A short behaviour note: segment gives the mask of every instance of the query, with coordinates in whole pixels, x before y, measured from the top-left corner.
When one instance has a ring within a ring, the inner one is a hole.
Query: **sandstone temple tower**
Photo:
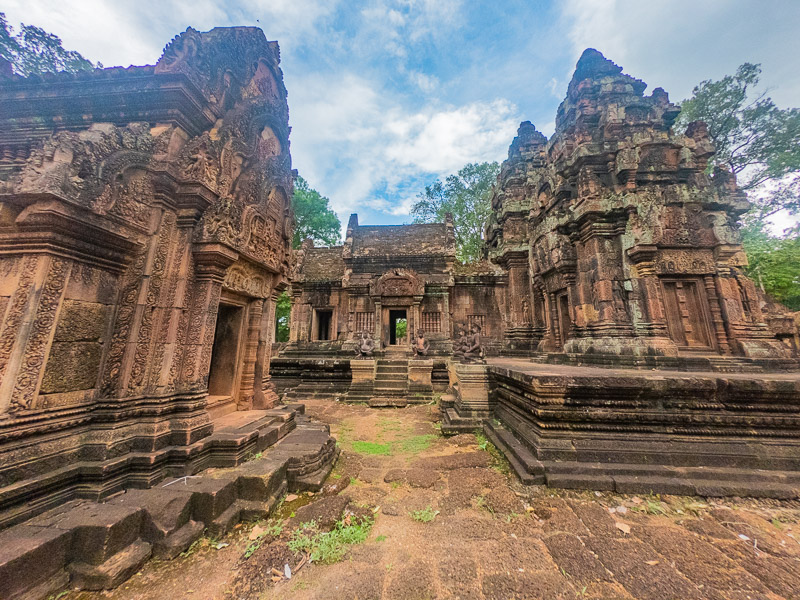
[[[199,32],[190,28],[169,43],[155,66],[104,69],[87,73],[13,77],[0,85],[0,393],[0,509],[26,504],[20,511],[32,511],[75,493],[100,496],[133,483],[140,487],[165,475],[168,464],[177,467],[198,460],[190,446],[212,433],[213,420],[233,411],[271,407],[276,397],[269,384],[269,360],[276,296],[287,284],[293,217],[290,200],[294,183],[289,150],[288,107],[276,42],[268,42],[260,29],[244,27]]]
[[[593,49],[583,53],[556,118],[556,132],[549,141],[528,122],[522,124],[500,175],[493,199],[494,214],[486,233],[490,258],[508,270],[514,305],[510,315],[518,338],[527,339],[543,351],[572,353],[675,357],[680,354],[705,353],[763,358],[788,356],[788,350],[768,327],[754,283],[742,273],[747,260],[738,238],[736,222],[750,205],[730,174],[718,169],[709,176],[707,163],[714,151],[704,124],[694,122],[683,136],[670,129],[680,110],[660,87],[644,97],[645,83],[630,76]]]

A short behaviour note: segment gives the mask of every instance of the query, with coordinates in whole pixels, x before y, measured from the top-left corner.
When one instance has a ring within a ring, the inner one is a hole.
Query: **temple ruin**
[[[735,225],[749,204],[730,173],[707,168],[714,151],[704,123],[692,123],[683,135],[671,128],[679,110],[660,87],[645,97],[645,85],[594,50],[583,52],[556,118],[555,133],[549,140],[528,121],[521,124],[493,190],[481,261],[458,264],[452,222],[390,226],[365,226],[352,214],[342,246],[291,250],[293,172],[289,150],[288,106],[277,46],[254,27],[187,30],[169,43],[156,65],[1,80],[0,101],[0,587],[9,598],[42,598],[68,584],[86,589],[114,588],[152,556],[174,558],[206,530],[220,536],[241,520],[269,515],[286,491],[319,490],[339,452],[326,426],[305,418],[302,399],[312,397],[384,407],[437,402],[444,434],[481,431],[502,451],[522,483],[620,492],[797,498],[800,487],[800,345],[792,316],[761,293],[742,270],[747,263]],[[274,346],[276,300],[285,289],[292,295],[289,343]]]
[[[671,129],[679,110],[660,87],[645,97],[646,83],[622,73],[622,69],[591,48],[582,55],[556,118],[556,132],[549,140],[529,122],[521,123],[491,197],[493,211],[485,232],[484,259],[470,266],[455,263],[449,224],[364,227],[352,216],[343,248],[303,248],[293,278],[292,340],[272,365],[277,387],[291,399],[311,394],[381,406],[395,406],[439,396],[445,434],[484,429],[526,483],[634,492],[661,491],[690,494],[795,497],[800,482],[798,341],[791,315],[764,296],[742,270],[747,263],[735,224],[750,205],[729,172],[707,171],[714,150],[704,123],[691,123],[684,136]],[[395,314],[409,315],[409,332],[422,328],[431,345],[425,361],[413,356],[410,341],[392,336]],[[459,356],[460,341],[478,323],[485,364]],[[370,360],[349,358],[364,330],[372,337]]]
[[[276,42],[268,42],[260,28],[187,29],[168,44],[156,65],[5,79],[0,86],[0,490],[0,528],[36,518],[1,532],[0,589],[4,598],[43,597],[66,584],[91,589],[113,587],[137,569],[151,554],[170,559],[209,529],[222,533],[243,517],[266,514],[286,489],[317,488],[331,467],[337,450],[325,427],[307,422],[300,407],[280,405],[268,379],[276,297],[288,284],[293,217],[290,201],[293,188],[286,95]],[[163,482],[197,474],[209,467],[229,468],[224,476],[184,479],[182,486],[162,487]],[[270,460],[245,463],[246,458],[269,450]],[[116,495],[104,505],[92,502]]]

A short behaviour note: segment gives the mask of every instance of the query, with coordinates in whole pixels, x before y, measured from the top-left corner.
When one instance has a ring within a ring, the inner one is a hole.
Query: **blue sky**
[[[280,43],[292,125],[291,148],[294,165],[312,186],[328,197],[344,224],[350,212],[358,212],[363,224],[410,222],[409,209],[425,184],[456,171],[469,161],[502,160],[521,120],[530,120],[548,136],[552,134],[556,109],[564,94],[575,62],[585,47],[594,47],[652,87],[665,87],[674,102],[686,98],[699,80],[731,74],[741,62],[762,62],[762,78],[779,107],[800,106],[800,0],[565,0],[561,1],[377,0],[259,0],[170,2],[166,0],[4,0],[2,9],[11,23],[36,24],[62,37],[65,45],[106,66],[155,63],[169,39],[189,25],[203,31],[215,26],[257,25]]]

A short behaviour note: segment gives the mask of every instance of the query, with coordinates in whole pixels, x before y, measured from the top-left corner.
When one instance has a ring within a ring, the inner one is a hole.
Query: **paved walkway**
[[[381,410],[324,401],[308,402],[307,413],[329,423],[342,448],[342,456],[322,494],[289,499],[281,514],[287,519],[278,537],[265,536],[260,547],[248,555],[256,536],[248,524],[223,540],[207,540],[187,556],[170,562],[150,564],[120,589],[107,593],[71,594],[60,600],[112,598],[121,600],[206,599],[380,599],[417,600],[437,598],[462,599],[715,599],[800,599],[800,502],[721,500],[681,497],[638,497],[589,492],[575,493],[520,485],[486,442],[470,434],[447,439],[439,437],[433,405]],[[343,560],[331,565],[302,565],[285,544],[302,521],[333,522],[344,513],[373,514],[376,521],[366,542],[352,547]],[[287,562],[295,571],[290,581],[274,573]],[[258,523],[256,533],[275,522]],[[418,520],[435,515],[430,523]]]

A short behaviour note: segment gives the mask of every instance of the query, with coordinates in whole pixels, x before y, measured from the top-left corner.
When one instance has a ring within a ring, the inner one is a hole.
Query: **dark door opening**
[[[405,310],[389,310],[389,341],[390,345],[399,345],[407,343],[407,314]]]
[[[567,293],[563,293],[557,296],[557,299],[559,335],[560,342],[562,346],[565,344],[571,327],[571,321],[569,313],[569,302]]]
[[[230,305],[220,304],[217,317],[208,382],[208,392],[210,396],[233,396],[238,358],[239,339],[244,308]]]
[[[330,333],[332,318],[332,310],[317,310],[317,341],[326,341],[331,339],[331,333]]]

